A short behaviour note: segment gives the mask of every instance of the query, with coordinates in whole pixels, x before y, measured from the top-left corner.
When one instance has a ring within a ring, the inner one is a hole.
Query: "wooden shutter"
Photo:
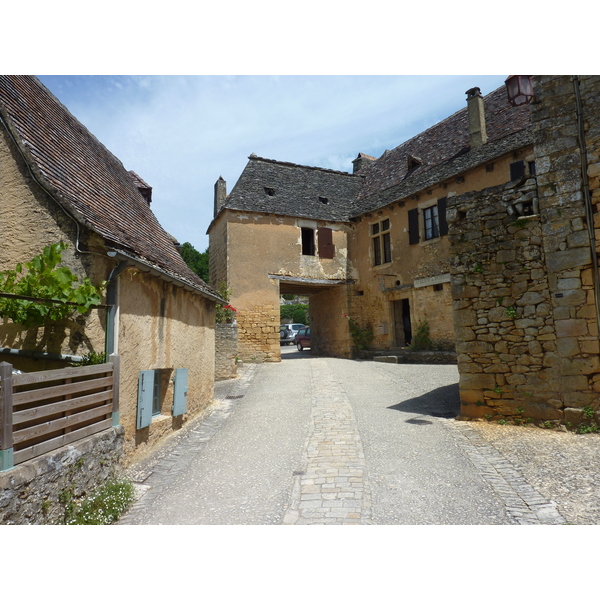
[[[448,226],[446,216],[447,198],[443,198],[438,201],[438,208],[439,230],[439,235],[443,236],[448,234]]]
[[[173,416],[183,415],[186,411],[188,385],[187,387],[188,377],[188,368],[180,368],[176,370],[174,385],[174,393],[173,412]]]
[[[335,248],[333,244],[332,237],[332,229],[325,227],[319,227],[318,230],[318,253],[320,258],[325,258],[330,259],[334,257]]]
[[[416,208],[408,211],[409,238],[409,244],[411,245],[419,243],[419,226],[418,209]]]
[[[137,429],[141,429],[149,426],[152,420],[152,412],[154,385],[155,370],[149,370],[147,371],[140,371],[138,379],[138,392],[137,415]]]

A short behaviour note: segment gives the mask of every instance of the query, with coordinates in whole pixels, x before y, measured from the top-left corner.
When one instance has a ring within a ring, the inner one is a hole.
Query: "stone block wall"
[[[23,463],[8,471],[0,472],[0,524],[61,524],[65,513],[65,503],[67,498],[80,498],[120,474],[120,464],[123,448],[124,429],[121,425],[76,442],[70,445]]]
[[[279,340],[280,310],[279,306],[262,305],[253,307],[253,309],[239,309],[236,315],[239,341],[238,345],[240,357],[246,362],[280,362],[280,344]]]
[[[236,323],[217,323],[215,331],[215,380],[217,381],[235,378],[237,374],[238,336],[238,328]]]
[[[449,199],[453,310],[460,376],[461,412],[466,417],[537,419],[577,424],[589,410],[598,411],[600,386],[600,368],[598,339],[597,274],[592,262],[592,251],[596,251],[592,221],[586,200],[585,185],[590,182],[591,197],[600,200],[597,181],[591,176],[598,161],[598,115],[599,79],[587,80],[582,87],[588,154],[588,178],[582,179],[580,140],[577,124],[577,105],[572,79],[567,77],[534,78],[536,98],[532,111],[535,145],[536,177]]]

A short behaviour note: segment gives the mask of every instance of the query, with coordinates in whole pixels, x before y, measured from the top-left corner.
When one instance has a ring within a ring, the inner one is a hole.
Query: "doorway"
[[[397,347],[403,347],[409,345],[412,341],[412,333],[410,313],[410,302],[408,298],[394,301],[393,300],[395,332],[395,341]]]

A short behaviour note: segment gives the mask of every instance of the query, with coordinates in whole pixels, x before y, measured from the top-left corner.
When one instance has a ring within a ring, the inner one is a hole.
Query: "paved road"
[[[403,365],[311,357],[310,353],[287,348],[280,363],[245,366],[240,379],[217,383],[212,412],[193,422],[153,458],[132,468],[129,474],[137,483],[140,498],[119,524],[473,524],[561,524],[567,522],[551,493],[531,484],[519,466],[486,437],[485,431],[471,424],[454,420],[458,406],[456,366]]]

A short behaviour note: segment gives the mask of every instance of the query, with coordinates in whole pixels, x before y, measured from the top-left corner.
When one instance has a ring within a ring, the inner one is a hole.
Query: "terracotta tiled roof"
[[[160,225],[137,186],[152,189],[138,176],[127,171],[119,160],[86,129],[35,77],[1,75],[0,80],[0,114],[38,182],[71,214],[82,224],[101,235],[108,244],[211,297],[219,296],[188,267],[177,251],[171,238]]]

